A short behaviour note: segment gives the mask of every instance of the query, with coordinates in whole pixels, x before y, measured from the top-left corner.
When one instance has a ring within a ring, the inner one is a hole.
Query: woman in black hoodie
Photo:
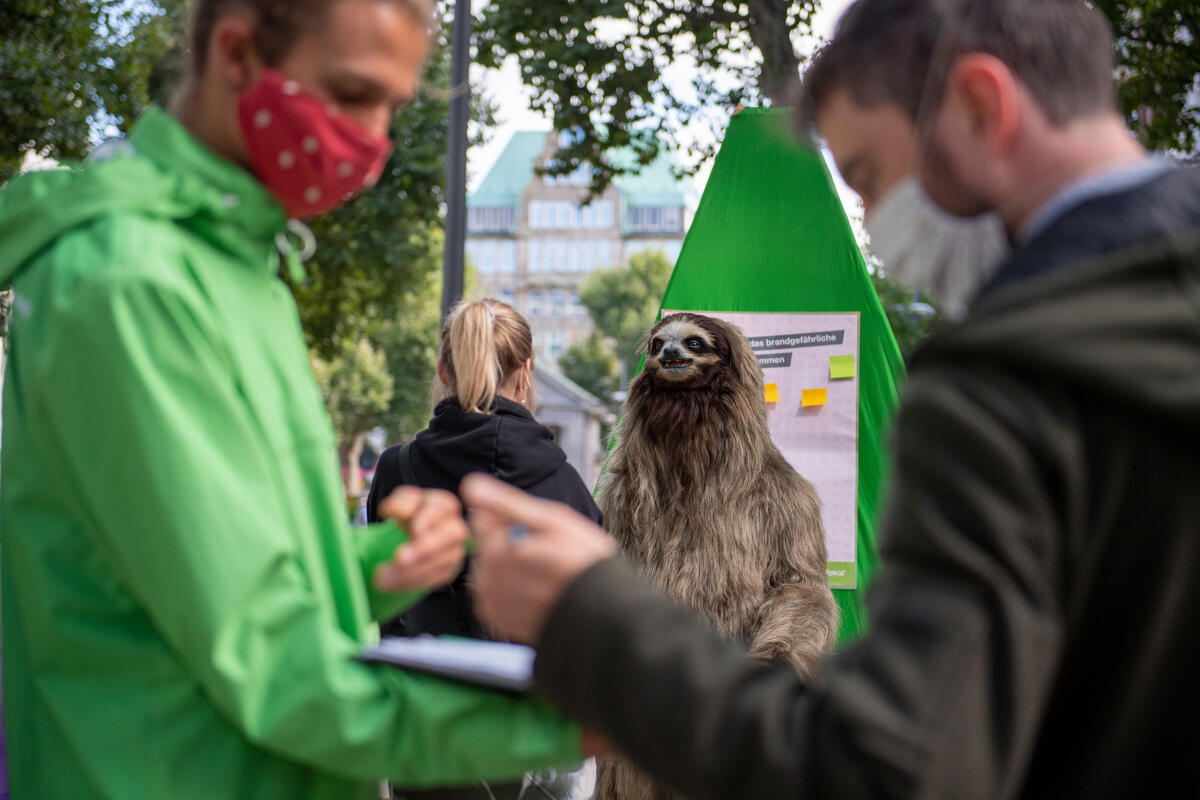
[[[533,418],[532,338],[528,322],[508,304],[492,299],[457,304],[442,329],[434,392],[437,401],[429,426],[409,444],[388,448],[380,457],[367,501],[368,521],[378,520],[378,503],[400,485],[412,484],[457,492],[461,479],[471,472],[485,472],[540,497],[563,502],[599,523],[602,517],[588,489],[553,438],[552,432]],[[452,583],[430,594],[384,628],[385,635],[445,634],[478,638],[490,638],[475,616],[466,587],[468,563]]]
[[[415,485],[457,492],[461,479],[471,472],[485,472],[540,497],[566,503],[599,524],[602,516],[588,489],[546,427],[537,423],[530,410],[534,404],[532,379],[533,361],[532,335],[527,320],[510,306],[493,298],[455,305],[443,326],[433,396],[437,400],[430,423],[412,442],[385,450],[379,460],[366,503],[368,522],[379,521],[378,504],[400,485]],[[491,639],[473,611],[467,587],[469,559],[453,582],[432,592],[400,616],[382,626],[384,635],[415,636],[425,634]],[[571,788],[571,775],[538,775],[535,786],[522,794],[522,783],[401,792],[392,795],[403,800],[518,800],[565,796],[555,785],[556,780]]]

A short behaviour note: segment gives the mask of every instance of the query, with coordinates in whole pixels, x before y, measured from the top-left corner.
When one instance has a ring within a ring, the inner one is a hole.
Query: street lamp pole
[[[452,95],[449,106],[449,127],[447,139],[446,178],[446,198],[447,210],[444,241],[443,286],[441,315],[444,322],[453,304],[461,299],[464,289],[465,240],[466,230],[466,157],[470,94],[469,85],[469,64],[472,24],[470,0],[456,0],[452,36]]]

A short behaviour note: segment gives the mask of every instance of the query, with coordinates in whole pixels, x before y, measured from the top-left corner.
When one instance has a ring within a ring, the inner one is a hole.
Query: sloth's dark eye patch
[[[656,356],[661,352],[664,343],[661,338],[656,337],[652,341],[649,348],[649,356]]]
[[[699,353],[706,352],[708,348],[704,340],[698,337],[690,337],[683,342],[687,348],[694,353]]]

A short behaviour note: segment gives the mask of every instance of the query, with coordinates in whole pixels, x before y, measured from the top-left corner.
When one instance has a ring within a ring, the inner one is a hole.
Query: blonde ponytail
[[[493,299],[461,303],[452,309],[443,327],[439,358],[450,378],[449,393],[456,396],[462,409],[469,413],[490,413],[499,387],[510,374],[532,358],[532,336],[527,321],[509,305]],[[447,396],[440,389],[440,381],[435,380],[434,397]]]
[[[493,336],[493,313],[483,301],[464,304],[450,321],[450,345],[454,360],[455,393],[463,410],[469,413],[488,413],[493,403],[496,392],[503,378]]]

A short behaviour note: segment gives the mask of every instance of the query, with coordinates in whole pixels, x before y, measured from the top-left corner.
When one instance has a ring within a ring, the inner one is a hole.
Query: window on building
[[[565,348],[564,346],[563,335],[561,331],[552,330],[545,333],[545,351],[551,360],[555,362],[562,356]]]
[[[682,226],[682,209],[677,206],[631,206],[628,210],[630,230],[643,232],[676,231],[680,230]]]
[[[614,258],[612,252],[611,242],[607,240],[599,242],[596,266],[600,268],[608,268],[614,266]]]
[[[480,263],[479,269],[481,273],[490,274],[496,272],[497,243],[492,240],[487,240],[482,243]]]
[[[597,220],[598,227],[603,228],[608,228],[612,227],[614,223],[613,206],[612,201],[601,201],[596,204]]]
[[[529,239],[527,246],[527,272],[536,272],[540,271],[541,244],[539,239]]]
[[[498,254],[496,270],[498,272],[508,274],[514,273],[516,269],[516,246],[514,241],[502,241],[498,243]]]
[[[498,291],[497,299],[511,306],[514,306],[515,299],[513,289],[505,288]]]
[[[579,186],[586,186],[591,183],[593,175],[593,171],[589,164],[581,164],[572,174],[572,184]]]
[[[504,243],[494,240],[478,239],[467,242],[465,250],[466,255],[473,267],[481,274],[489,274],[498,271],[498,254]]]
[[[566,298],[566,293],[560,289],[555,289],[550,292],[550,304],[549,315],[553,317],[560,318],[566,316],[566,308],[565,304]]]
[[[663,218],[664,230],[672,231],[679,230],[682,226],[682,219],[681,208],[677,206],[669,206],[664,208]]]
[[[534,290],[529,293],[529,297],[528,312],[530,317],[538,317],[542,316],[544,308],[543,307],[544,299],[543,292],[539,290]]]
[[[554,270],[560,272],[565,272],[568,268],[568,262],[569,242],[560,240],[554,243],[555,249]]]
[[[568,296],[567,309],[568,316],[575,317],[580,317],[586,315],[586,309],[582,304],[580,297],[577,291],[571,291]],[[573,336],[572,341],[574,342],[578,337]]]
[[[570,227],[571,219],[571,204],[560,202],[555,204],[557,212],[557,228],[566,228]]]
[[[589,203],[581,211],[581,227],[587,228],[591,228],[595,227],[596,214],[593,205]]]
[[[505,231],[511,230],[513,226],[513,208],[509,206],[497,207],[471,208],[468,211],[468,229],[474,232]]]

